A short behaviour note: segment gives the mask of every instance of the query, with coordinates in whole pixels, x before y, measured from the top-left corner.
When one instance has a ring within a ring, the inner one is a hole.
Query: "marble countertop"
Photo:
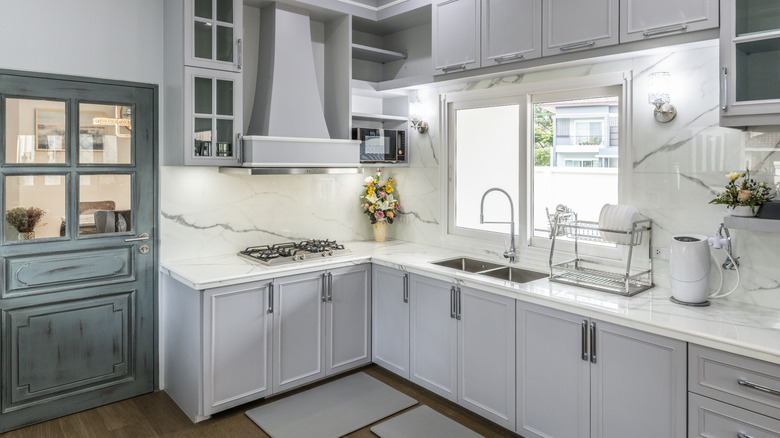
[[[195,290],[209,289],[326,269],[333,269],[370,261],[374,263],[515,298],[521,300],[636,329],[780,364],[780,311],[726,300],[714,300],[709,307],[691,307],[674,304],[669,299],[671,291],[661,284],[632,298],[549,281],[545,278],[527,283],[519,284],[433,265],[429,262],[463,255],[504,264],[505,260],[478,254],[399,241],[390,241],[385,243],[365,242],[349,242],[345,245],[354,252],[348,255],[270,267],[264,266],[235,255],[165,262],[161,268],[164,273]],[[518,266],[544,272],[538,267]]]

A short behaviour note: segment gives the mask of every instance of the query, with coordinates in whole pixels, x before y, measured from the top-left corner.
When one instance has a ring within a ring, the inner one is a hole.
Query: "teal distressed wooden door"
[[[0,195],[4,227],[0,227],[0,320],[0,432],[152,391],[155,385],[156,279],[155,217],[156,205],[156,145],[157,89],[153,86],[74,78],[0,72]]]

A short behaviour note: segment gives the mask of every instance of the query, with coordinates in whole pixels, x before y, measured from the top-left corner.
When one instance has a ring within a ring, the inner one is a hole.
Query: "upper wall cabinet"
[[[461,71],[480,67],[480,47],[479,43],[480,33],[480,0],[448,0],[446,1],[438,1],[433,4],[432,17],[432,52],[435,74],[447,73],[455,71]]]
[[[773,0],[721,0],[720,55],[721,68],[720,73],[720,125],[738,127],[780,124],[780,83],[777,79],[777,67],[780,63],[780,2]]]
[[[482,8],[481,49],[482,67],[527,59],[541,57],[541,6],[538,0],[482,0]]]
[[[542,42],[544,56],[573,52],[618,44],[618,0],[543,0],[544,29]]]
[[[242,67],[242,5],[241,0],[191,0],[184,3],[185,34],[184,43],[185,47],[184,58],[185,65],[231,71],[240,71]]]
[[[712,28],[717,28],[719,23],[718,0],[655,0],[651,2],[644,0],[620,0],[620,39],[621,43]]]

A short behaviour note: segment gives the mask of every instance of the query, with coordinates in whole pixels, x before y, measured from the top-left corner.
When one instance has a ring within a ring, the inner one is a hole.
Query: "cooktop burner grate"
[[[310,239],[298,242],[289,242],[270,245],[265,245],[249,247],[244,250],[239,252],[239,255],[268,265],[278,264],[339,255],[349,254],[351,251],[345,248],[344,245],[331,240]]]

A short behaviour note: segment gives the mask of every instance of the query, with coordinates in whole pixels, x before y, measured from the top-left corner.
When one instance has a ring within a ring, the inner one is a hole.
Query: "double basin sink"
[[[480,260],[463,257],[460,257],[431,263],[436,265],[456,269],[462,271],[517,283],[524,283],[547,277],[546,274],[484,261]]]

